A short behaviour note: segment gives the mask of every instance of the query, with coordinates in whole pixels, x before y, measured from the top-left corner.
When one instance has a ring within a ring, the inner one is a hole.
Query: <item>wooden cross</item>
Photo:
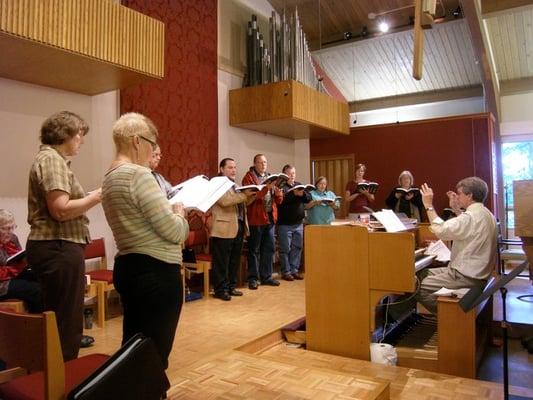
[[[423,3],[428,0],[415,0],[415,10],[414,33],[413,67],[413,76],[416,80],[420,80],[422,78],[423,60],[424,38],[423,29],[427,28],[431,28],[431,24],[433,23],[433,18],[428,11],[427,7],[423,7]]]

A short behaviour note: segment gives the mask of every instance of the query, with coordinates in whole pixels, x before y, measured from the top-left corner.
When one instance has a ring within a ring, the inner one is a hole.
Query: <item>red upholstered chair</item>
[[[203,273],[204,291],[204,298],[208,299],[210,290],[209,271],[211,270],[212,260],[211,254],[209,254],[209,241],[208,226],[210,214],[205,214],[193,211],[188,214],[189,228],[189,235],[185,243],[185,248],[194,250],[195,262],[183,262],[184,273],[183,276],[187,273]]]
[[[106,296],[109,291],[114,290],[113,277],[113,271],[108,269],[107,268],[107,259],[106,255],[105,242],[103,238],[99,238],[94,240],[85,247],[85,260],[87,260],[99,258],[99,262],[98,269],[86,273],[91,277],[91,282],[95,284],[97,289],[97,322],[99,326],[103,328],[105,324],[105,313],[107,296]]]
[[[22,300],[14,299],[6,299],[0,301],[0,310],[10,310],[14,312],[24,313],[28,312],[25,304]]]
[[[102,354],[94,354],[86,356],[64,363],[63,360],[56,320],[54,312],[45,312],[41,314],[23,314],[4,311],[0,311],[0,358],[6,362],[8,370],[0,371],[0,398],[4,400],[61,400],[65,398],[66,394],[104,363],[110,357]]]

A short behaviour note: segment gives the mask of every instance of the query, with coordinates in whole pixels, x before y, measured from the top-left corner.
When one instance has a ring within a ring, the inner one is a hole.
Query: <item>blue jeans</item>
[[[297,224],[295,225],[278,225],[278,231],[279,249],[282,275],[296,274],[299,271],[301,258],[301,253],[303,245],[303,224]]]
[[[249,283],[253,281],[266,281],[272,278],[274,247],[274,224],[267,224],[269,225],[249,226],[250,234],[248,241],[248,275],[247,279]]]

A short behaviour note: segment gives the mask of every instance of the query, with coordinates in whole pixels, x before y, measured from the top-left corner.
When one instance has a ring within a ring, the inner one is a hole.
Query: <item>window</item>
[[[518,180],[533,179],[533,139],[526,141],[518,141],[506,142],[502,144],[502,168],[504,189],[503,193],[504,197],[504,205],[506,212],[507,225],[508,229],[514,229],[514,210],[513,187],[513,181]]]

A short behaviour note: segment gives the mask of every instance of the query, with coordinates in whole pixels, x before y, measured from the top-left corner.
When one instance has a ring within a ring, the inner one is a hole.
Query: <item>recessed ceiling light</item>
[[[378,26],[380,31],[384,33],[388,32],[389,28],[389,25],[385,22],[380,22]]]

